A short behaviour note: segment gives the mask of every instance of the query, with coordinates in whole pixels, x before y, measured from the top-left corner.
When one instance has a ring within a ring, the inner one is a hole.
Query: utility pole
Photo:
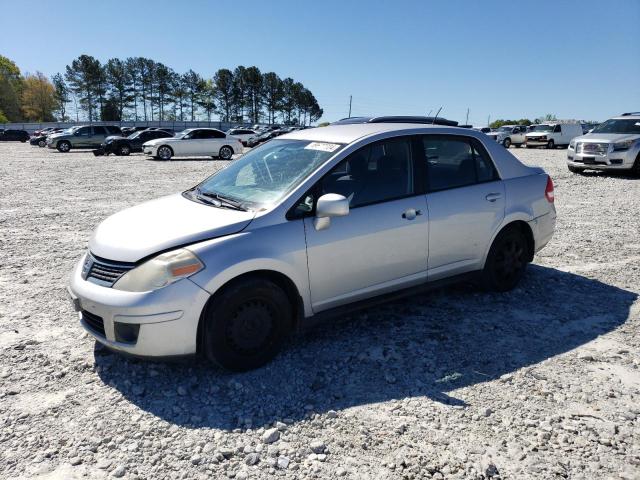
[[[468,125],[469,112],[469,108],[467,108],[466,116],[465,125]]]
[[[349,111],[348,118],[351,118],[352,104],[352,95],[350,95],[349,106]]]

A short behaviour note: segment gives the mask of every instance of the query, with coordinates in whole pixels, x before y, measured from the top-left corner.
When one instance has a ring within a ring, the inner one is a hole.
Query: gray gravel
[[[564,165],[565,151],[511,149],[527,163],[543,166],[554,177],[559,218],[556,237],[537,257],[520,288],[507,294],[488,294],[465,285],[367,310],[293,339],[274,363],[248,374],[228,374],[197,360],[179,363],[151,363],[127,359],[99,348],[81,330],[65,296],[67,276],[84,249],[93,227],[110,214],[141,201],[188,188],[223,164],[209,160],[155,162],[142,156],[94,158],[90,152],[59,153],[22,144],[0,144],[0,465],[1,478],[155,478],[342,478],[357,479],[466,478],[568,478],[575,479],[640,478],[640,283],[640,180],[619,176],[570,174]]]

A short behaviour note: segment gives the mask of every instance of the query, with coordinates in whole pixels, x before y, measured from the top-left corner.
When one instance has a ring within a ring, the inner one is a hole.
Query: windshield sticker
[[[327,143],[319,142],[312,142],[303,148],[305,149],[314,150],[328,152],[333,152],[339,148],[340,144]]]

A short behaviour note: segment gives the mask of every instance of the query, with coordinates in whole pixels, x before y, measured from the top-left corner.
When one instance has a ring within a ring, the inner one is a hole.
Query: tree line
[[[129,120],[142,121],[193,121],[205,118],[210,121],[215,114],[222,121],[260,123],[309,124],[318,120],[323,112],[312,92],[301,83],[291,78],[281,78],[274,72],[263,73],[256,67],[237,66],[234,70],[221,68],[210,78],[205,78],[192,70],[180,74],[162,63],[143,57],[113,58],[104,63],[89,55],[80,55],[49,81],[42,73],[22,77],[17,66],[10,60],[0,56],[0,121],[32,121],[71,120],[72,109],[76,115],[75,119],[111,121]]]

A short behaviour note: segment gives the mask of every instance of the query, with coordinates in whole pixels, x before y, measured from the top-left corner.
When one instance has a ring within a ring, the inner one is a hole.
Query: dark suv
[[[0,133],[0,141],[19,141],[23,143],[29,140],[30,136],[25,130],[20,130],[8,129]]]

